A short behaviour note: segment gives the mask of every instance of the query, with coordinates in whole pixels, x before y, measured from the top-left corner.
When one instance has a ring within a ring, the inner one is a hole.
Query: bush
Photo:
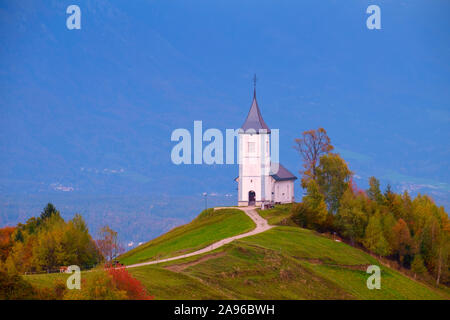
[[[103,271],[94,271],[95,273],[87,280],[83,279],[81,284],[81,288],[79,291],[78,289],[66,290],[64,297],[65,300],[123,300],[127,299],[127,293],[123,290],[119,290],[114,283],[112,277],[107,273]]]
[[[154,298],[148,294],[141,282],[131,276],[126,268],[110,268],[103,270],[96,270],[92,276],[85,280],[83,278],[80,290],[63,290],[64,294],[64,299],[69,300],[150,300]]]
[[[4,271],[0,271],[0,300],[23,300],[34,299],[36,292],[30,283],[24,280],[20,275],[16,274],[9,274]]]
[[[152,300],[153,298],[152,296],[148,295],[147,291],[140,281],[131,276],[131,275],[126,268],[110,268],[107,272],[111,275],[114,283],[118,289],[126,292],[129,299],[134,300]]]

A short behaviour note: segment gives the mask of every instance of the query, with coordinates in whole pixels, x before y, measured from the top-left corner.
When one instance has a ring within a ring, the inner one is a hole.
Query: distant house
[[[240,159],[239,172],[239,176],[235,179],[238,183],[238,205],[243,206],[254,205],[259,206],[263,204],[284,203],[290,203],[295,201],[294,194],[294,181],[298,178],[283,166],[279,164],[277,172],[270,172],[271,164],[270,149],[271,137],[271,131],[263,119],[256,98],[256,89],[254,93],[252,104],[249,112],[239,134],[239,155]]]
[[[68,267],[66,266],[61,266],[59,270],[60,273],[67,273],[68,271]]]

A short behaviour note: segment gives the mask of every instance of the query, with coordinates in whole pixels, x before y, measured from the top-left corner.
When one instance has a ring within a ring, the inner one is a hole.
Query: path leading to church
[[[126,266],[126,268],[131,268],[161,263],[176,260],[193,256],[198,255],[212,251],[225,245],[235,240],[250,236],[261,233],[268,230],[272,228],[267,222],[267,221],[258,214],[254,207],[239,207],[237,208],[243,211],[253,220],[256,225],[255,229],[246,233],[238,235],[223,239],[208,246],[202,249],[186,254],[174,257],[140,263]],[[225,209],[225,207],[213,208],[216,210],[221,209]]]

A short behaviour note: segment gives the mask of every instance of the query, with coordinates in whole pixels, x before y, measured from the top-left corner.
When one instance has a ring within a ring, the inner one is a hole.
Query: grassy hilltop
[[[128,265],[141,262],[171,257],[195,251],[222,239],[252,230],[256,226],[253,222],[243,211],[236,209],[224,209],[220,210],[208,209],[201,213],[198,217],[188,224],[177,227],[163,235],[140,246],[134,249],[129,251],[120,257],[121,263]]]
[[[152,295],[157,299],[450,299],[449,290],[435,288],[412,279],[394,270],[384,266],[369,254],[343,243],[333,241],[309,230],[287,225],[276,227],[263,233],[238,240],[206,254],[160,264],[129,269],[133,276],[140,280]],[[245,232],[253,228],[254,224],[243,212],[235,209],[214,211],[207,210],[189,224],[177,228],[162,236],[123,255],[120,260],[126,264],[157,259],[194,251],[220,239]],[[381,265],[381,290],[368,290],[365,282],[369,276],[366,272],[367,266],[372,264]],[[63,274],[26,276],[28,280],[39,287],[53,286],[54,280],[68,278]],[[266,212],[269,222],[286,224],[286,208]],[[82,273],[84,277],[91,277],[93,272]]]

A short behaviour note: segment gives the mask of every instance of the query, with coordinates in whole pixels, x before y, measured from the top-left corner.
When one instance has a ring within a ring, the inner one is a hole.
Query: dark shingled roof
[[[271,175],[276,181],[295,180],[298,178],[295,176],[281,164],[279,164],[279,169],[277,173]]]
[[[270,129],[264,121],[261,115],[256,98],[256,91],[254,91],[254,95],[251,107],[247,117],[244,123],[241,128],[245,131],[249,129],[253,129],[258,133],[260,129],[264,129],[267,130],[267,133],[270,133]]]
[[[279,169],[277,173],[277,174],[270,175],[277,181],[297,180],[297,177],[293,175],[290,171],[286,169],[283,165],[279,164]],[[236,181],[237,181],[239,177],[237,177],[233,180]]]

